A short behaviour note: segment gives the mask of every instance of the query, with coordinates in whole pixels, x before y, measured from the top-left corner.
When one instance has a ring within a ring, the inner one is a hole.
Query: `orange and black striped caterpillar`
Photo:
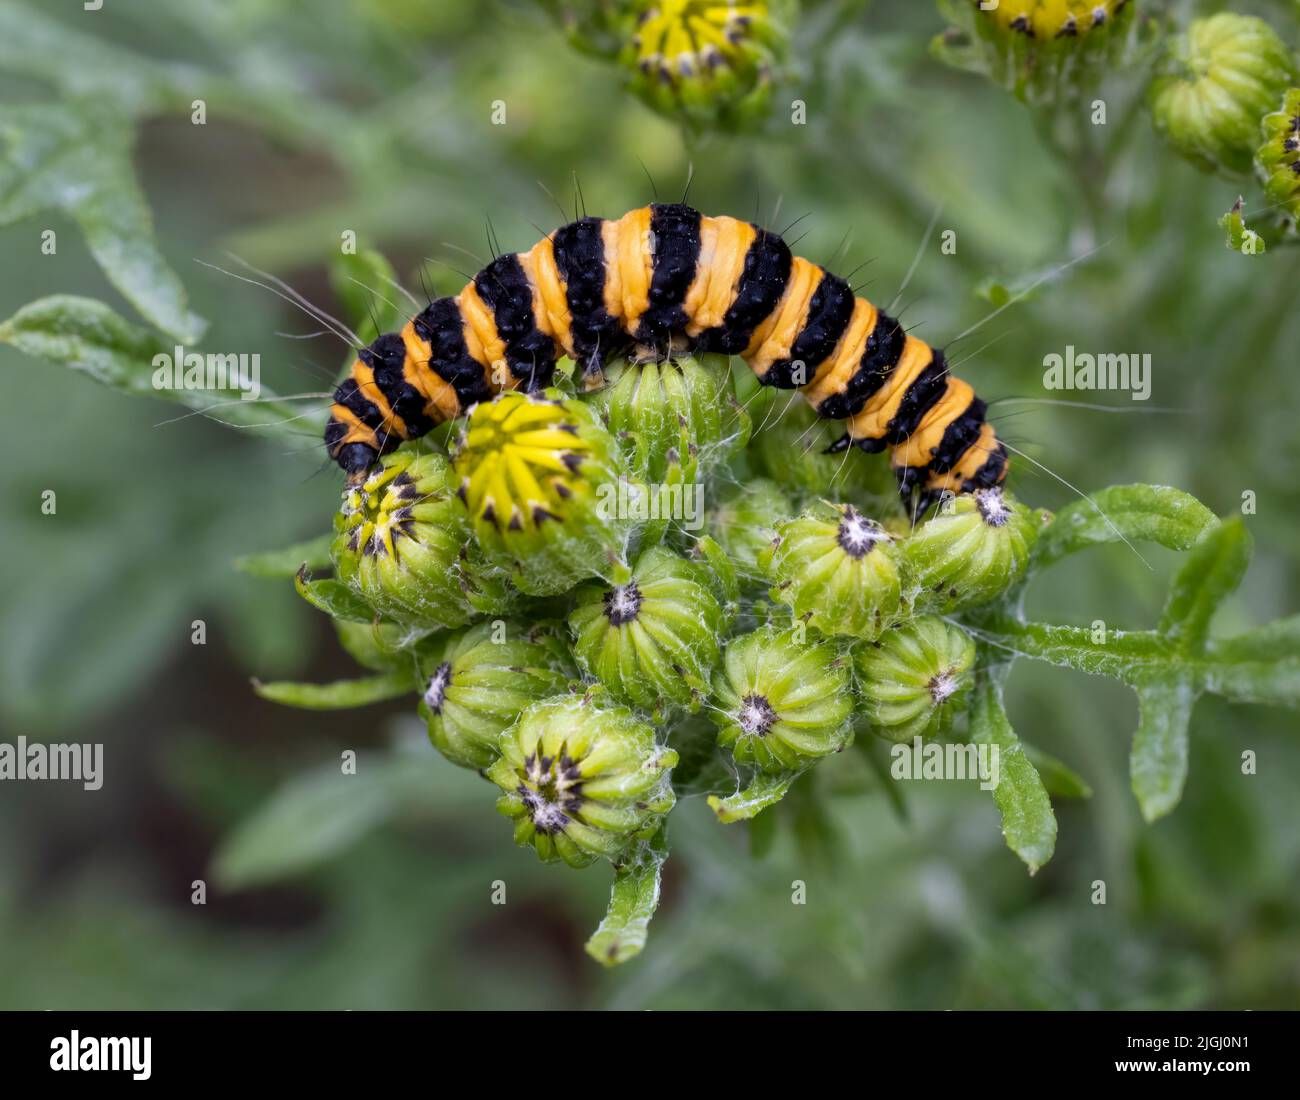
[[[1007,473],[1007,450],[985,418],[986,406],[967,383],[950,375],[942,352],[905,332],[898,320],[854,294],[847,281],[792,253],[780,236],[733,217],[707,217],[682,204],[653,204],[612,220],[588,216],[555,230],[527,252],[499,255],[454,297],[437,298],[398,333],[381,335],[358,354],[351,376],[337,389],[324,435],[329,454],[355,479],[384,453],[506,389],[540,390],[551,384],[558,356],[567,355],[580,366],[589,389],[603,382],[603,364],[633,344],[665,354],[686,349],[742,356],[763,385],[799,390],[822,418],[845,421],[846,433],[829,448],[833,454],[854,445],[872,454],[889,449],[901,494],[921,506],[949,492],[966,492],[999,484]]]

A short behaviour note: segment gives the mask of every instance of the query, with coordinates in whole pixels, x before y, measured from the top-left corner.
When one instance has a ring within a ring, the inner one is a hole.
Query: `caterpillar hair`
[[[1007,449],[986,419],[987,407],[967,383],[951,375],[942,353],[906,332],[898,320],[855,294],[847,281],[792,253],[781,236],[732,217],[707,217],[682,203],[642,206],[616,220],[585,216],[552,232],[527,252],[499,255],[455,296],[435,299],[397,334],[383,334],[359,352],[351,376],[336,390],[324,439],[330,455],[354,479],[361,477],[381,455],[507,389],[540,390],[550,385],[560,354],[578,363],[588,390],[603,384],[603,364],[635,344],[661,355],[692,350],[741,356],[763,385],[799,391],[822,418],[843,421],[846,431],[829,449],[833,454],[854,446],[872,454],[889,450],[901,494],[919,509],[944,495],[995,486],[1007,476]]]

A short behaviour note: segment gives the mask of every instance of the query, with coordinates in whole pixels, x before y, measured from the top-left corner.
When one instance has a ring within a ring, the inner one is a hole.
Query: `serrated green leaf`
[[[793,772],[774,775],[762,773],[755,776],[745,788],[726,798],[710,795],[707,800],[720,822],[727,824],[750,819],[781,800],[801,773]]]
[[[302,597],[313,606],[337,619],[359,623],[372,623],[377,617],[373,609],[344,583],[331,579],[312,580],[306,570],[300,570],[294,579],[295,588]]]
[[[1192,550],[1175,577],[1158,629],[1182,652],[1192,654],[1202,652],[1211,618],[1222,600],[1237,588],[1247,569],[1252,555],[1252,539],[1241,519],[1237,518],[1221,524],[1206,534]]]
[[[282,681],[265,683],[254,679],[254,690],[262,698],[284,705],[313,710],[349,709],[401,697],[413,693],[416,688],[414,668],[404,671],[395,671],[371,677],[322,684]]]
[[[300,542],[279,550],[247,554],[236,558],[234,564],[237,569],[252,576],[267,578],[283,578],[294,577],[304,566],[309,569],[327,568],[330,563],[330,545],[333,537],[327,534]]]
[[[1024,752],[1039,774],[1049,795],[1060,798],[1079,799],[1091,798],[1093,794],[1092,788],[1080,775],[1060,760],[1040,749],[1028,744],[1024,744]]]
[[[176,347],[148,330],[130,324],[104,303],[91,299],[62,295],[42,298],[25,306],[0,326],[0,340],[30,356],[86,374],[105,385],[125,393],[172,401],[232,427],[258,429],[258,437],[272,437],[301,444],[304,405],[296,409],[278,401],[263,387],[263,399],[252,402],[202,391],[155,387],[153,357],[162,354],[174,357]]]
[[[607,911],[601,923],[586,944],[586,952],[604,966],[618,965],[639,954],[645,944],[649,923],[659,905],[661,868],[668,855],[663,830],[659,831],[651,841],[642,844],[634,854],[617,868]]]
[[[73,218],[81,229],[91,252],[110,281],[149,323],[187,343],[199,340],[206,324],[189,310],[184,286],[155,246],[151,215],[137,184],[130,158],[134,139],[133,125],[108,99],[88,98],[65,104],[22,104],[0,108],[0,136],[6,148],[0,166],[0,225],[7,225],[45,210],[55,209]]]
[[[1180,800],[1186,779],[1188,763],[1188,723],[1198,694],[1190,675],[1172,672],[1159,676],[1153,676],[1136,687],[1139,705],[1139,726],[1133,740],[1130,757],[1131,784],[1145,820],[1149,823],[1170,812]]]
[[[1124,540],[1151,541],[1175,550],[1189,550],[1218,520],[1211,511],[1189,494],[1169,487],[1137,484],[1111,487],[1064,507],[1041,533],[1033,553],[1033,562],[1038,566],[1048,565],[1070,554],[1092,546]]]
[[[1026,754],[1005,713],[1000,686],[990,676],[984,675],[976,691],[970,716],[970,742],[995,746],[998,751],[998,782],[992,793],[1002,819],[1002,832],[1009,848],[1019,856],[1033,874],[1050,859],[1054,851],[1057,825],[1048,793],[1038,772]]]
[[[343,774],[338,763],[331,763],[288,782],[220,844],[211,866],[216,881],[225,889],[242,889],[304,871],[345,850],[367,832],[389,818],[397,809],[392,765],[375,757],[361,756],[355,774]]]

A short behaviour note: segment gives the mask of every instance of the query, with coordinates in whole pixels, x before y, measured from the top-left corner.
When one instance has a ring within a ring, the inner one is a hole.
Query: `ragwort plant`
[[[802,412],[778,409],[730,360],[684,356],[612,364],[606,389],[589,394],[562,368],[556,389],[541,398],[505,392],[435,436],[401,447],[343,495],[330,533],[280,551],[251,554],[241,566],[262,576],[290,578],[302,598],[329,617],[365,675],[329,684],[262,682],[256,690],[276,703],[327,710],[403,698],[424,721],[441,765],[475,769],[519,844],[576,869],[606,861],[615,876],[608,910],[587,949],[609,965],[639,953],[656,906],[676,798],[704,795],[720,824],[765,822],[800,777],[852,750],[879,764],[889,747],[921,741],[995,749],[999,765],[991,790],[1007,845],[1033,873],[1052,857],[1057,833],[1051,795],[1087,791],[1078,776],[1019,737],[1003,705],[1003,687],[1020,657],[1115,679],[1133,688],[1141,711],[1131,750],[1132,790],[1148,822],[1176,808],[1188,773],[1188,722],[1198,696],[1293,706],[1300,702],[1300,617],[1291,616],[1228,639],[1211,635],[1211,618],[1248,568],[1252,542],[1241,518],[1221,519],[1185,492],[1159,485],[1111,486],[1049,515],[998,488],[944,499],[921,517],[909,517],[882,480],[883,462],[821,454],[817,429]],[[102,145],[103,159],[81,167],[119,207],[75,208],[95,252],[125,296],[158,331],[131,325],[103,303],[63,295],[32,302],[0,326],[0,339],[35,357],[81,370],[116,388],[209,409],[206,396],[153,384],[152,358],[203,330],[155,249],[116,132],[129,132],[130,117],[94,125],[95,105],[73,108],[34,105],[7,111],[11,179],[50,136]],[[1103,544],[1147,541],[1186,555],[1155,626],[1134,629],[1034,622],[1024,615],[1024,592],[1066,557]],[[222,410],[230,422],[297,440],[303,409],[274,400]],[[136,111],[177,105],[187,95],[159,71],[136,87]],[[1215,121],[1195,155],[1242,157],[1244,130]],[[980,28],[1013,88],[1027,49],[997,38],[1018,29]],[[380,284],[393,275],[383,258],[366,253],[343,262],[344,277]],[[1270,188],[1289,149],[1285,112],[1269,115]],[[1101,54],[1118,47],[1099,30],[1085,41]],[[57,175],[27,194],[64,195]],[[1173,92],[1155,94],[1156,111],[1176,110]],[[527,497],[516,526],[508,503]],[[123,263],[121,241],[133,247],[138,262]]]

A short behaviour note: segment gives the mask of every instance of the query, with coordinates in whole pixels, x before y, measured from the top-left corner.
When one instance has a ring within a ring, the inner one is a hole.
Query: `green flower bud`
[[[789,35],[778,10],[792,7],[788,3],[753,0],[748,3],[731,3],[726,0],[637,0],[638,12],[635,29],[621,58],[634,72],[631,88],[653,107],[666,113],[681,115],[700,125],[736,126],[751,122],[764,112],[771,89],[770,72],[785,50]]]
[[[774,482],[764,479],[753,479],[738,487],[711,511],[708,518],[708,530],[734,563],[738,572],[751,575],[759,573],[758,558],[770,545],[776,534],[776,526],[794,513],[794,508],[782,489]]]
[[[877,642],[860,644],[855,651],[855,662],[864,713],[878,736],[903,743],[947,729],[973,683],[974,643],[964,631],[936,616],[923,616],[911,620],[883,635]]]
[[[1258,151],[1256,160],[1270,204],[1290,217],[1294,223],[1300,223],[1300,88],[1291,88],[1284,95],[1281,109],[1265,116],[1263,126],[1266,143]]]
[[[770,625],[733,640],[725,651],[722,668],[714,677],[714,709],[710,715],[719,728],[718,743],[730,749],[736,761],[770,773],[796,771],[844,747],[852,741],[851,718],[853,708],[848,664],[831,642],[805,643],[800,628],[782,630]]]
[[[651,710],[663,701],[680,705],[692,704],[708,689],[708,680],[719,659],[720,608],[701,573],[702,567],[660,547],[643,553],[629,576],[610,587],[594,586],[578,594],[578,604],[568,621],[576,639],[575,654],[584,671],[600,680],[617,700]]]
[[[1150,96],[1155,125],[1177,150],[1205,169],[1221,168],[1234,173],[1248,173],[1259,142],[1260,124],[1265,114],[1274,109],[1295,77],[1294,56],[1270,25],[1257,17],[1222,13],[1192,22],[1185,34],[1175,36],[1167,45],[1161,73],[1152,83]]]
[[[481,769],[488,767],[498,758],[501,734],[529,705],[566,690],[571,678],[565,645],[546,627],[527,628],[498,621],[481,623],[424,647],[419,660],[423,696],[418,710],[427,723],[430,740],[441,753],[458,766]]]
[[[600,703],[589,696],[569,695],[538,702],[527,709],[500,740],[501,756],[486,775],[506,792],[497,802],[498,812],[515,819],[515,839],[522,847],[531,845],[545,862],[561,860],[574,867],[585,866],[602,856],[615,862],[636,840],[652,837],[675,802],[669,771],[677,762],[677,753],[657,743],[653,729],[624,707]]]
[[[771,598],[791,608],[793,614],[825,634],[874,639],[893,622],[900,609],[901,587],[898,566],[899,554],[893,538],[881,526],[849,505],[822,504],[796,518],[778,523],[776,538],[760,556],[760,564],[773,584]]]
[[[499,575],[486,567],[470,541],[462,510],[448,487],[448,461],[442,453],[406,446],[384,458],[365,480],[344,490],[342,508],[335,518],[336,535],[330,550],[338,577],[360,594],[381,615],[403,624],[435,629],[463,625],[476,613],[498,613],[510,604],[509,590]]]
[[[469,511],[475,534],[490,560],[510,570],[515,584],[527,594],[542,596],[561,593],[578,580],[602,574],[623,554],[632,525],[617,505],[617,488],[625,470],[613,440],[590,407],[577,399],[538,398],[511,391],[473,407],[452,462],[460,482],[458,493]]]
[[[1024,575],[1030,553],[1042,524],[1042,515],[1037,515],[997,487],[946,498],[931,518],[922,523],[901,545],[905,567],[917,588],[916,601],[945,612],[985,604],[997,598]]]
[[[730,370],[726,356],[709,355],[698,358],[687,356],[656,362],[628,363],[614,382],[588,399],[599,411],[627,455],[633,475],[648,482],[662,483],[672,466],[681,466],[689,483],[705,475],[726,458],[739,431],[740,416],[726,406],[730,391]]]

